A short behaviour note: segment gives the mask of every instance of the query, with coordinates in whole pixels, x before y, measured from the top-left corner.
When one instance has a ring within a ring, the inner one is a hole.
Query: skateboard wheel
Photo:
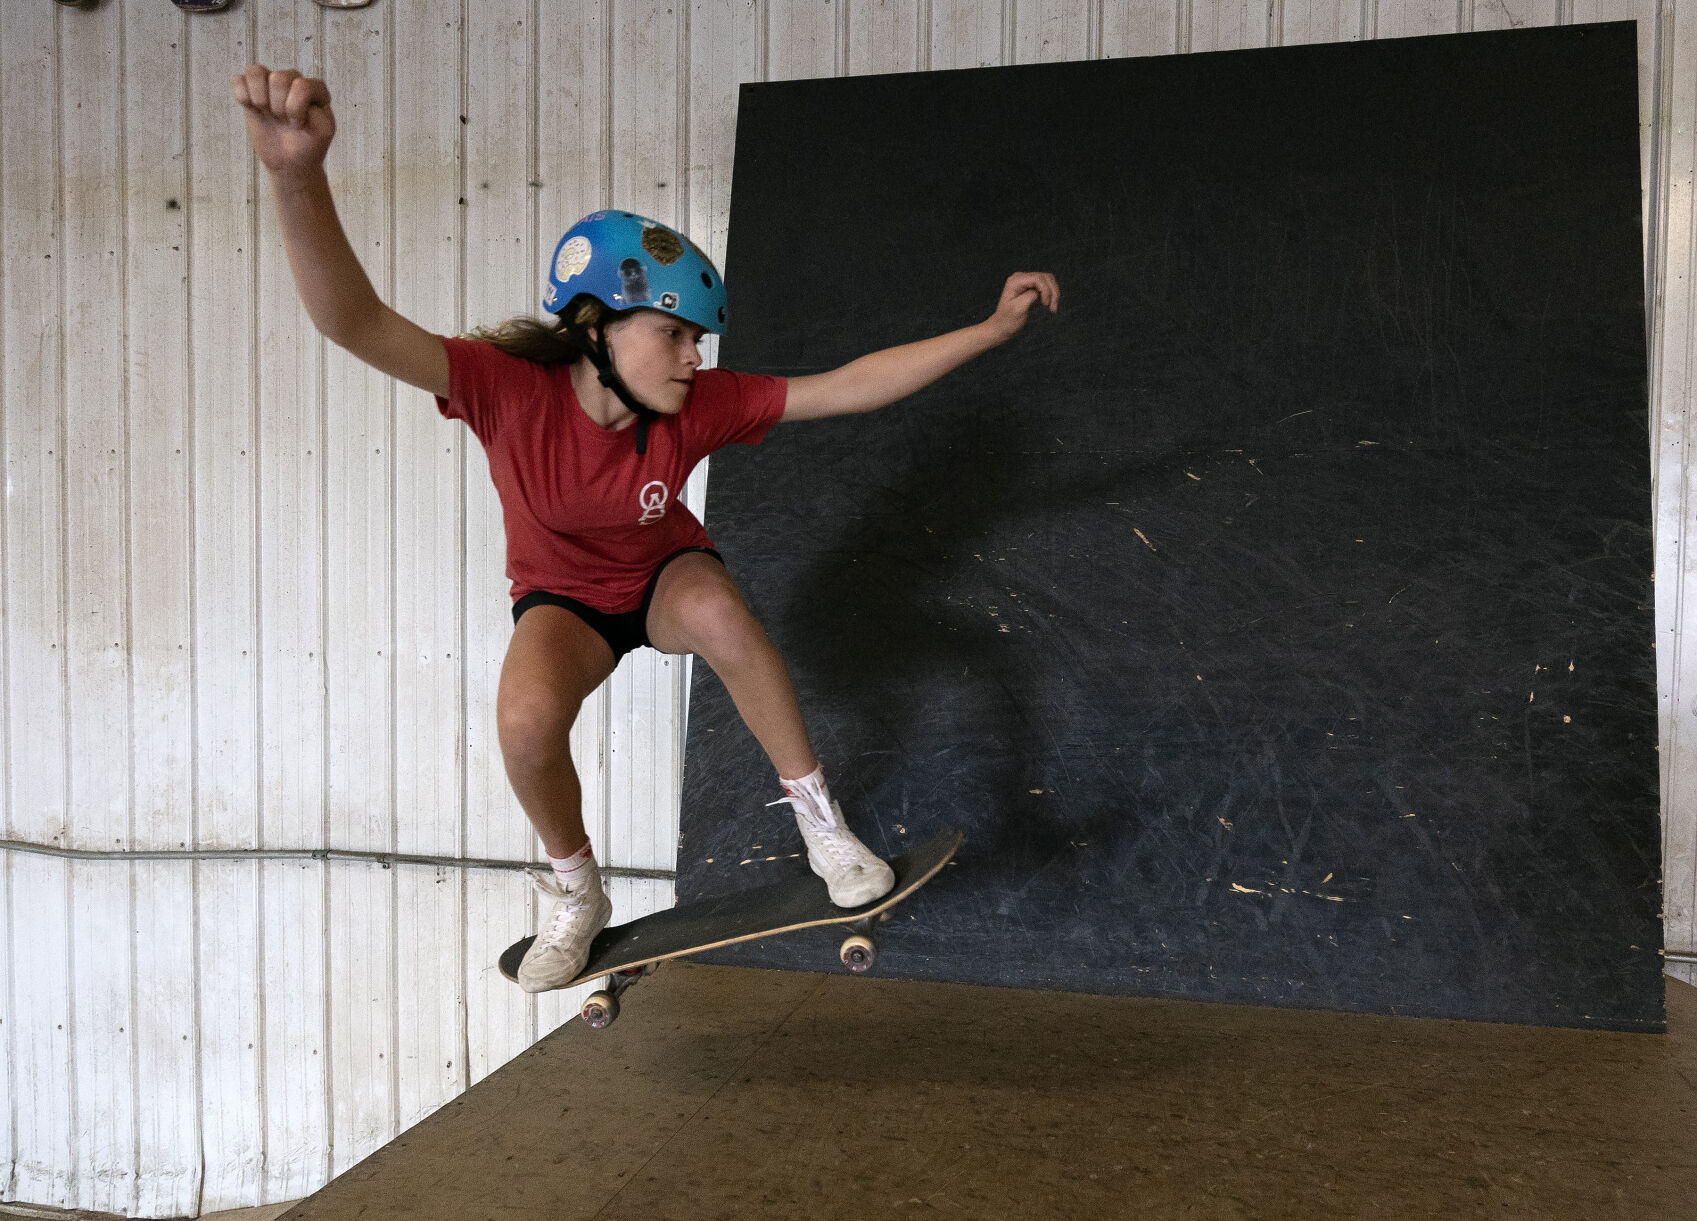
[[[873,942],[865,936],[856,935],[848,938],[843,942],[840,951],[840,959],[851,972],[864,973],[871,969],[876,959],[876,950]]]
[[[581,1018],[591,1029],[603,1029],[612,1023],[618,1015],[619,1007],[616,997],[606,991],[598,991],[587,998],[580,1011]]]

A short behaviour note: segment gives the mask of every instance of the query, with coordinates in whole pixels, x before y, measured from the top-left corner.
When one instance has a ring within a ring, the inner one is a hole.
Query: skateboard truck
[[[624,990],[658,969],[659,963],[655,962],[629,969],[615,972],[608,976],[608,987],[589,995],[580,1010],[580,1016],[587,1026],[593,1029],[604,1029],[617,1018],[619,1011],[619,996]]]

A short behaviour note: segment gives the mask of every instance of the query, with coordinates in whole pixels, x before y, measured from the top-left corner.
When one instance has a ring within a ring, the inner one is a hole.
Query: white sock
[[[810,774],[799,779],[791,780],[780,777],[780,782],[785,791],[791,798],[804,801],[813,810],[833,821],[830,791],[825,780],[822,764]]]
[[[581,890],[586,884],[595,866],[591,843],[586,842],[584,846],[567,858],[549,858],[550,863],[558,879],[569,890]]]

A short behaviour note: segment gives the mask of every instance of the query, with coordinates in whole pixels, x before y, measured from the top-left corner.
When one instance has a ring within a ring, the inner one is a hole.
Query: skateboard
[[[945,832],[889,863],[895,875],[895,886],[880,899],[856,908],[841,908],[831,903],[825,882],[810,871],[801,876],[692,902],[607,928],[595,938],[582,973],[563,987],[571,987],[605,975],[609,986],[586,999],[579,1014],[590,1028],[602,1029],[618,1017],[620,994],[669,959],[811,927],[845,924],[852,934],[840,945],[839,958],[851,972],[870,971],[878,956],[873,930],[891,909],[943,869],[964,840],[960,832]],[[518,967],[535,938],[528,935],[500,955],[499,970],[515,983]]]

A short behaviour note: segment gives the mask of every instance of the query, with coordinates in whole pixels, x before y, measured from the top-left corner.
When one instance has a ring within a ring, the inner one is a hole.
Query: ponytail
[[[545,366],[573,363],[589,355],[584,332],[589,327],[603,328],[617,316],[594,297],[582,296],[567,306],[567,310],[546,320],[528,316],[514,317],[494,327],[476,328],[465,337],[486,342],[503,352]]]

